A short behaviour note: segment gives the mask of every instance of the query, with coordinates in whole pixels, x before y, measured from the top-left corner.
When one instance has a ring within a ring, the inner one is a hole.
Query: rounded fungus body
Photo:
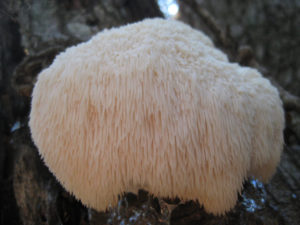
[[[251,175],[265,182],[272,176],[280,159],[283,143],[284,118],[281,100],[276,89],[255,70],[230,63],[225,55],[213,46],[212,41],[202,33],[178,21],[158,19],[148,19],[140,22],[100,32],[89,41],[70,48],[56,57],[52,65],[40,73],[32,95],[32,106],[29,123],[33,139],[46,164],[65,188],[73,194],[85,204],[98,210],[105,210],[111,205],[116,205],[119,196],[128,191],[135,192],[139,189],[143,189],[158,197],[179,198],[183,200],[197,200],[209,213],[222,214],[234,207],[245,180]]]

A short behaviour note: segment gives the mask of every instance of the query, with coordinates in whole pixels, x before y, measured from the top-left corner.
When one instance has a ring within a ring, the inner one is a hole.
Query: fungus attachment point
[[[255,70],[230,63],[225,55],[214,47],[210,39],[202,33],[178,21],[158,19],[149,19],[137,23],[101,32],[88,41],[68,49],[56,57],[52,65],[40,73],[32,95],[32,105],[29,123],[33,139],[44,161],[63,186],[85,204],[99,210],[104,210],[110,205],[117,205],[118,195],[143,188],[158,197],[174,198],[178,197],[182,200],[195,200],[204,206],[207,211],[216,214],[222,214],[234,207],[244,180],[251,176],[267,181],[272,175],[280,159],[283,143],[284,118],[281,100],[276,89]]]

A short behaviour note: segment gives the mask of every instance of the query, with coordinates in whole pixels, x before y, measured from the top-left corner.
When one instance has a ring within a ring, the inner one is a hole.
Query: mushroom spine
[[[110,204],[115,205],[118,199],[124,192],[144,189],[159,197],[178,197],[183,200],[197,200],[209,213],[222,214],[234,207],[244,180],[252,175],[265,182],[272,176],[280,159],[283,143],[284,114],[278,92],[258,71],[229,62],[225,54],[214,47],[212,42],[206,35],[178,21],[158,19],[149,19],[136,23],[100,32],[88,41],[69,48],[57,56],[51,66],[43,70],[39,75],[32,94],[32,105],[29,123],[33,139],[45,163],[65,188],[88,206],[104,211]]]

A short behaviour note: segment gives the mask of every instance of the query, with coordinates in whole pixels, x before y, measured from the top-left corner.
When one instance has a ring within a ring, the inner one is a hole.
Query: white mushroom
[[[204,205],[206,210],[215,214],[222,214],[234,207],[244,180],[252,175],[266,182],[273,174],[280,159],[283,143],[284,118],[281,100],[276,89],[255,70],[230,63],[225,55],[214,47],[210,39],[202,33],[180,22],[160,19],[149,19],[137,23],[101,32],[87,42],[70,48],[56,57],[52,65],[40,73],[32,95],[32,107],[30,117],[30,126],[34,142],[46,164],[65,188],[88,206],[101,210],[117,203],[118,196],[128,191],[146,190],[158,197],[178,197],[183,200],[195,200]]]

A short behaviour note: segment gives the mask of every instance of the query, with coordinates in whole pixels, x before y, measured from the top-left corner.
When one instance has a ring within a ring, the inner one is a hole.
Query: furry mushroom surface
[[[158,197],[178,197],[183,200],[196,200],[209,212],[216,214],[223,214],[234,207],[245,179],[252,176],[266,182],[273,174],[279,161],[283,146],[284,115],[278,91],[254,69],[242,67],[235,63],[230,63],[225,55],[213,46],[212,42],[206,35],[178,21],[159,19],[148,19],[136,23],[100,32],[88,41],[67,49],[56,57],[53,63],[39,74],[32,96],[32,105],[29,123],[33,139],[45,163],[65,188],[88,206],[100,210],[105,210],[111,205],[116,205],[119,196],[128,191],[135,192],[139,189],[143,189]]]

